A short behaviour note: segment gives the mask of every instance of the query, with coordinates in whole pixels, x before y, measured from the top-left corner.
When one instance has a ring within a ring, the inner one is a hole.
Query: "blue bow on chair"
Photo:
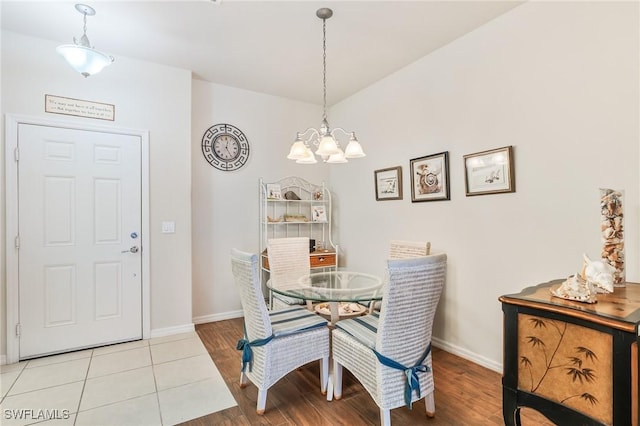
[[[247,364],[249,365],[249,371],[252,372],[253,358],[253,354],[252,347],[257,347],[262,346],[266,344],[275,337],[272,335],[263,339],[257,339],[251,342],[248,339],[245,327],[245,339],[240,339],[237,343],[236,349],[242,351],[242,367],[241,371],[245,372]]]
[[[418,372],[427,372],[431,371],[429,367],[421,364],[423,362],[431,351],[431,344],[429,344],[420,360],[412,367],[407,367],[373,350],[375,355],[382,364],[391,368],[403,371],[406,377],[404,397],[406,406],[410,409],[412,408],[412,401],[411,396],[414,390],[417,392],[418,398],[421,398],[420,384],[419,381]]]

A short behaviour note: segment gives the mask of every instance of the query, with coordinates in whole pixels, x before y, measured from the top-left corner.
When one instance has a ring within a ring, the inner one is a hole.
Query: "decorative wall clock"
[[[249,157],[250,148],[248,140],[242,131],[233,125],[227,124],[216,124],[205,131],[202,140],[202,151],[205,158],[212,166],[220,170],[227,171],[231,171],[239,169],[245,165]]]

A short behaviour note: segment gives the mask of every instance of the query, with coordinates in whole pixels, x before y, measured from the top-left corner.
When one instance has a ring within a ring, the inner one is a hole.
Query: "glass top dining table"
[[[351,302],[356,303],[378,301],[382,299],[382,279],[377,276],[360,272],[345,270],[317,272],[301,276],[273,276],[267,283],[267,287],[276,293],[295,298],[316,302],[328,302],[332,324],[340,319],[340,303]]]

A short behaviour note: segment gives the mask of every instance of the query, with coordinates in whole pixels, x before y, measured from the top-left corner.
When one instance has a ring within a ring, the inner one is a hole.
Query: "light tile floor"
[[[73,425],[79,426],[124,425],[140,426],[151,425],[172,425],[237,405],[235,401],[197,334],[193,332],[69,353],[0,366],[0,423],[4,426],[38,424],[44,426]]]

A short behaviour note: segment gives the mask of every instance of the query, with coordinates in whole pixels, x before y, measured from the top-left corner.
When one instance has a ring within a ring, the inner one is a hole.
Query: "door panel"
[[[20,159],[18,166],[18,212],[20,243],[18,269],[19,275],[20,359],[111,343],[142,338],[141,253],[128,251],[131,246],[141,247],[141,138],[137,136],[25,124],[18,127]]]

